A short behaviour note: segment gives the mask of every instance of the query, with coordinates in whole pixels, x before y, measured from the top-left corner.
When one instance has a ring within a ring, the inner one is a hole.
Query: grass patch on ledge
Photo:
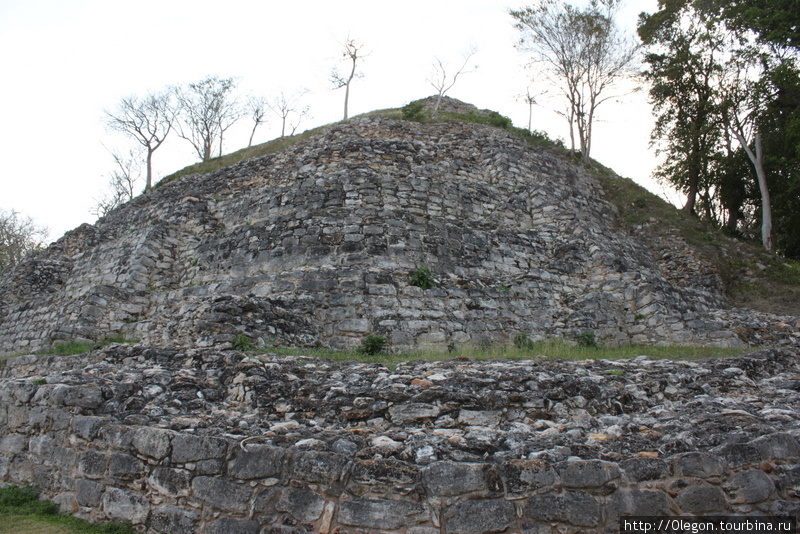
[[[394,364],[417,360],[432,361],[443,361],[457,359],[464,359],[481,361],[502,360],[524,360],[544,357],[548,360],[572,360],[605,359],[613,360],[630,359],[643,355],[653,359],[666,359],[687,360],[737,356],[757,349],[754,348],[733,348],[678,346],[640,346],[634,345],[618,347],[582,347],[570,344],[560,340],[537,342],[526,348],[520,348],[508,345],[489,348],[471,348],[465,347],[451,352],[432,350],[423,350],[411,352],[383,352],[371,355],[355,350],[339,350],[319,348],[273,347],[257,350],[257,354],[272,355],[301,356],[339,361],[353,361],[368,363]]]
[[[36,488],[30,487],[21,488],[16,486],[8,486],[0,490],[0,534],[135,534],[135,530],[129,524],[117,523],[95,524],[67,515],[63,515],[58,512],[58,505],[48,501],[39,499],[39,492]]]

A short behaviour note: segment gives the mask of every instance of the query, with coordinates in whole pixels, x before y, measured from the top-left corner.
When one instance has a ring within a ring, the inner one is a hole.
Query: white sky
[[[526,58],[513,47],[519,36],[507,11],[527,4],[522,0],[408,0],[401,2],[346,0],[309,0],[294,2],[259,0],[0,0],[0,208],[17,210],[49,228],[51,240],[84,222],[93,222],[92,207],[101,195],[113,166],[109,148],[124,152],[135,144],[103,128],[103,110],[113,110],[121,98],[203,79],[209,75],[238,78],[240,93],[271,97],[283,90],[310,89],[302,103],[309,105],[311,117],[300,125],[299,131],[341,119],[344,91],[331,89],[330,70],[340,63],[341,43],[349,36],[365,44],[370,54],[360,66],[364,76],[353,83],[350,100],[350,116],[376,109],[396,107],[435,92],[427,81],[435,55],[454,64],[465,49],[475,45],[477,71],[462,76],[448,95],[510,117],[518,127],[527,127],[528,109],[521,98],[536,72],[525,68]],[[645,91],[603,104],[598,110],[592,157],[664,197],[667,192],[649,178],[656,163],[654,151],[648,148],[652,118]],[[156,180],[198,160],[187,141],[174,136],[153,155]],[[534,107],[533,128],[567,140],[566,122],[544,106]],[[633,33],[638,13],[656,11],[657,0],[628,0],[619,21]],[[245,119],[226,136],[225,153],[246,147],[252,121]],[[254,144],[279,136],[280,122],[274,117],[257,131]]]

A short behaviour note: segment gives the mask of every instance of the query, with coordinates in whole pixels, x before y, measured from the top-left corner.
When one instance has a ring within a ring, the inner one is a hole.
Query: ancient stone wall
[[[800,354],[795,350],[766,350],[738,358],[688,362],[651,360],[553,362],[548,360],[409,362],[390,369],[382,365],[266,355],[257,360],[232,351],[162,349],[116,345],[82,357],[17,357],[6,361],[0,381],[0,477],[3,483],[37,484],[66,511],[96,520],[129,520],[147,533],[384,533],[435,534],[616,532],[620,515],[698,515],[743,514],[800,516]]]
[[[209,174],[189,176],[158,188],[119,208],[93,226],[85,225],[71,232],[37,257],[0,277],[0,354],[33,352],[59,341],[121,335],[154,345],[227,346],[240,334],[260,344],[355,346],[369,333],[385,335],[392,350],[505,343],[524,333],[532,339],[560,337],[571,341],[587,330],[609,345],[660,343],[741,345],[747,342],[731,324],[777,332],[776,343],[798,344],[797,319],[761,316],[757,321],[746,312],[718,315],[727,305],[719,274],[688,251],[675,262],[616,230],[613,207],[602,199],[603,191],[588,173],[547,150],[527,147],[521,140],[495,128],[460,123],[422,124],[382,119],[363,119],[332,127],[325,136]],[[413,271],[424,264],[432,270],[437,286],[425,291],[410,284]]]

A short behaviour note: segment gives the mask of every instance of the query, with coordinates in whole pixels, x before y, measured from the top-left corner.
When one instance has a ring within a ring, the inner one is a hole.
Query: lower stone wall
[[[542,359],[514,362],[409,362],[392,369],[377,364],[343,363],[299,357],[244,358],[238,352],[189,351],[113,346],[83,357],[15,357],[5,363],[0,384],[0,477],[5,484],[36,484],[65,511],[94,520],[128,520],[147,533],[388,533],[433,534],[617,532],[620,515],[701,515],[740,514],[800,516],[800,400],[800,353],[784,350],[763,351],[745,357],[695,362],[656,361],[643,356],[631,361],[552,362]]]

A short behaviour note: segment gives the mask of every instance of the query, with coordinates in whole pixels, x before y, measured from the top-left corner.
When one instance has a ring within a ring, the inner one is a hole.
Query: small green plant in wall
[[[579,335],[577,340],[578,346],[585,348],[599,348],[595,336],[594,332],[590,331],[584,331]]]
[[[246,352],[252,349],[252,343],[250,339],[247,335],[243,334],[239,334],[234,337],[232,344],[234,349],[242,352]]]
[[[361,345],[358,350],[363,354],[372,355],[376,355],[384,351],[387,343],[387,338],[379,335],[370,334],[363,340]]]
[[[431,271],[426,265],[422,265],[413,272],[411,278],[411,285],[418,287],[424,290],[430,289],[436,287],[435,280]]]

